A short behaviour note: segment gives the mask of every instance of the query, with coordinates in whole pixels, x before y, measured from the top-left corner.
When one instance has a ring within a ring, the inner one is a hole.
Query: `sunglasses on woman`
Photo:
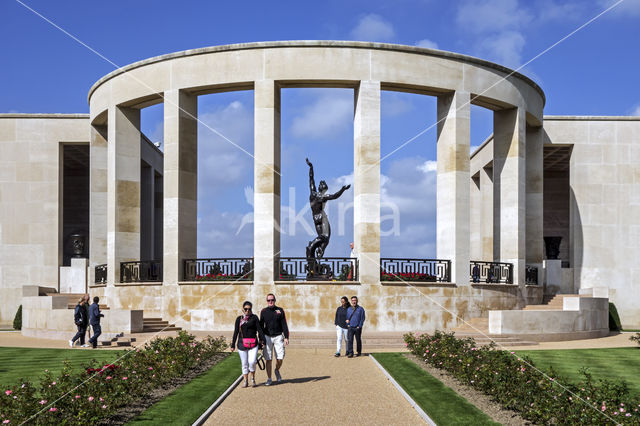
[[[244,311],[247,312],[245,311],[249,311],[252,309],[250,308],[243,308]]]

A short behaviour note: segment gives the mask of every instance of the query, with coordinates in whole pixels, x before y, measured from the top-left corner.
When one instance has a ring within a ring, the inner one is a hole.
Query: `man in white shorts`
[[[285,313],[283,309],[275,305],[276,299],[275,295],[269,293],[266,298],[268,306],[261,311],[260,318],[260,323],[265,334],[265,343],[263,354],[266,361],[266,370],[268,378],[265,385],[269,387],[272,383],[272,360],[275,351],[276,364],[274,372],[278,383],[282,382],[280,371],[283,361],[285,353],[285,346],[289,344],[289,331],[287,325]]]

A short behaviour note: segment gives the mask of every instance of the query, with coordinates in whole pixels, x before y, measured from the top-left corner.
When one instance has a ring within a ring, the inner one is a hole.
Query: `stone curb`
[[[206,411],[191,425],[194,426],[200,426],[204,424],[209,417],[216,409],[225,399],[239,384],[243,379],[243,375],[240,375],[225,391],[212,405],[208,407]]]
[[[416,411],[420,417],[422,417],[425,422],[431,426],[437,426],[436,424],[421,408],[406,392],[397,382],[386,370],[371,354],[369,357],[401,394],[409,403]]]

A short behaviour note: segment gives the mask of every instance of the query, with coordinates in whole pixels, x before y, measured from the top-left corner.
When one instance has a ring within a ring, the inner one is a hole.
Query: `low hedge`
[[[153,340],[142,347],[127,351],[114,364],[98,365],[95,360],[83,370],[72,369],[70,363],[66,362],[62,372],[56,377],[46,369],[38,386],[23,380],[10,386],[2,386],[0,397],[0,421],[4,424],[20,424],[24,422],[42,424],[54,424],[89,423],[105,420],[119,409],[144,395],[153,389],[165,385],[226,349],[227,345],[223,336],[216,339],[209,337],[203,341],[196,341],[194,336],[182,331],[177,337],[159,338]]]
[[[490,396],[506,409],[517,411],[525,419],[535,423],[568,424],[640,424],[639,399],[630,397],[626,383],[616,383],[606,380],[595,382],[586,368],[581,371],[585,380],[577,384],[569,384],[552,369],[545,372],[539,371],[528,357],[520,358],[514,353],[496,349],[494,344],[478,347],[472,338],[458,339],[451,334],[436,331],[433,335],[415,335],[411,333],[405,335],[404,339],[409,350],[434,367],[446,370],[462,382],[471,386]]]

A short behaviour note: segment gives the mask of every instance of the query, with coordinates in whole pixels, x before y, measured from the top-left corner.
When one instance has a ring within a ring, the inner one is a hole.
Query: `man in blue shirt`
[[[348,326],[347,343],[347,357],[351,359],[354,355],[353,348],[353,338],[356,337],[357,351],[356,356],[361,356],[362,348],[361,335],[363,326],[365,319],[365,309],[358,305],[358,300],[357,296],[351,296],[351,305],[347,310],[347,318],[346,322]]]

